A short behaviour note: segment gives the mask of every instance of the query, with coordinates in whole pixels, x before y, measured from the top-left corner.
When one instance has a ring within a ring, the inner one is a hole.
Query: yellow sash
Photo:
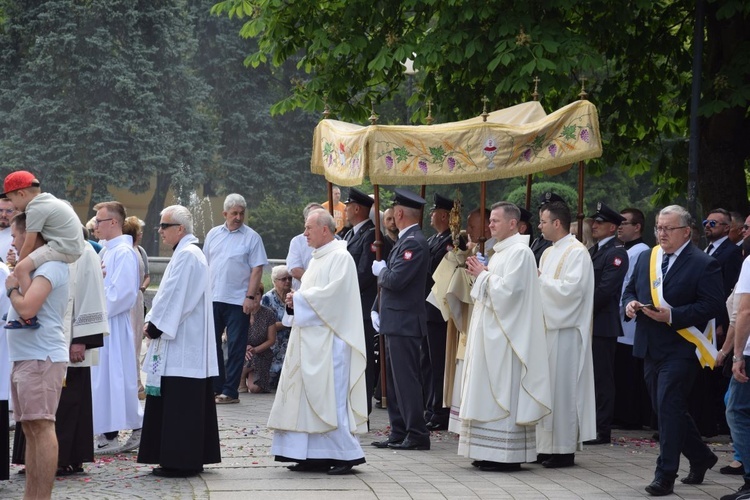
[[[698,328],[692,326],[678,330],[677,331],[682,337],[696,346],[696,354],[702,367],[708,366],[714,368],[717,353],[715,331],[715,319],[711,319],[707,324],[705,332],[701,332]],[[662,274],[661,263],[663,252],[660,246],[658,245],[651,250],[650,267],[650,281],[652,302],[655,306],[671,308],[668,303],[664,300],[662,290],[663,277]]]

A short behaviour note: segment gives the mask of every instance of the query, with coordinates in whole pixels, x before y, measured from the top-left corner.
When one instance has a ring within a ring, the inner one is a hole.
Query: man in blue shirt
[[[214,228],[207,234],[203,248],[209,267],[212,290],[213,310],[219,371],[219,376],[214,379],[214,390],[217,404],[239,403],[238,390],[247,342],[247,333],[249,322],[250,302],[254,299],[262,277],[263,268],[268,262],[261,236],[244,223],[247,204],[244,198],[238,194],[230,194],[226,198],[223,205],[226,222]],[[225,365],[221,338],[225,328],[227,333],[227,345],[228,355]]]
[[[58,460],[58,445],[55,429],[55,416],[61,392],[69,355],[63,328],[63,320],[68,300],[68,286],[69,272],[68,265],[59,261],[49,261],[41,265],[33,272],[31,284],[27,290],[21,290],[17,279],[12,273],[6,280],[6,293],[10,299],[12,307],[23,317],[38,317],[40,327],[36,329],[8,330],[8,349],[13,366],[11,376],[11,393],[13,400],[15,420],[22,422],[27,441],[26,450],[26,479],[25,498],[50,498]],[[19,213],[12,221],[11,228],[16,248],[22,248],[26,234],[26,213]],[[74,363],[83,360],[70,358]],[[37,248],[43,243],[38,239]]]

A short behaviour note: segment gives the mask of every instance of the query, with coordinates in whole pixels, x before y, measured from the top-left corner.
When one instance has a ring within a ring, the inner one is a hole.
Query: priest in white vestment
[[[461,249],[462,245],[447,253],[432,276],[435,283],[427,300],[441,311],[444,318],[448,323],[444,387],[444,405],[450,408],[448,430],[458,434],[460,430],[460,421],[459,416],[464,363],[469,322],[474,305],[474,301],[470,294],[475,277],[466,272],[466,260],[468,256],[481,254],[479,241],[489,234],[489,210],[485,210],[483,225],[481,211],[477,208],[468,213],[467,220],[466,234],[461,236],[462,240],[467,237],[466,249]],[[480,260],[484,261],[494,253],[493,247],[496,242],[495,238],[490,237],[484,244],[484,256]]]
[[[146,375],[146,400],[141,443],[138,455],[138,463],[160,464],[151,473],[161,477],[191,477],[201,472],[205,464],[221,462],[219,434],[212,379],[219,371],[215,348],[213,309],[208,263],[193,234],[193,220],[190,211],[183,206],[173,205],[162,210],[159,232],[164,242],[173,248],[174,252],[164,273],[151,309],[146,317],[144,331],[151,340],[144,365]]]
[[[551,412],[550,378],[545,351],[545,336],[535,258],[529,247],[529,237],[518,234],[519,208],[512,203],[498,202],[491,207],[490,230],[496,241],[487,267],[474,255],[466,260],[468,272],[477,278],[470,292],[475,301],[468,332],[460,411],[461,425],[458,454],[475,460],[473,464],[482,470],[501,471],[521,470],[520,463],[536,460],[535,425]]]
[[[287,295],[287,309],[293,308],[293,316],[284,316],[285,323],[291,322],[292,329],[278,387],[267,426],[274,430],[271,452],[278,462],[298,462],[288,468],[294,471],[317,471],[335,475],[350,473],[353,466],[364,463],[364,453],[355,434],[367,432],[367,412],[365,378],[366,359],[363,323],[355,265],[344,241],[335,240],[335,222],[325,210],[315,209],[308,214],[304,233],[310,246],[315,248],[312,260],[303,277],[300,289]]]
[[[596,410],[594,386],[592,352],[592,336],[594,281],[593,265],[587,248],[569,233],[571,218],[570,210],[564,202],[555,201],[542,206],[540,214],[540,227],[543,237],[554,243],[544,253],[541,259],[539,280],[541,287],[542,303],[547,331],[547,346],[553,397],[552,406],[553,414],[544,419],[537,428],[537,447],[542,465],[549,468],[574,466],[574,452],[582,450],[582,442],[596,437]]]
[[[91,368],[93,405],[94,431],[98,435],[96,453],[114,453],[126,447],[132,449],[138,446],[143,416],[143,411],[138,398],[134,335],[130,321],[130,311],[136,300],[140,285],[138,257],[133,247],[132,237],[121,232],[126,214],[124,206],[117,201],[99,203],[94,207],[97,211],[95,222],[100,236],[105,240],[104,250],[100,255],[105,273],[104,286],[110,335],[104,339],[104,344],[99,353],[99,365]],[[118,440],[118,431],[134,429],[132,437],[121,447]]]

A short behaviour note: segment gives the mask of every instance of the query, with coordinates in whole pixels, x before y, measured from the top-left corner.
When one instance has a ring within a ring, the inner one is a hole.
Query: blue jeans
[[[750,383],[740,383],[733,377],[730,382],[729,391],[729,397],[726,410],[726,416],[728,424],[730,428],[732,440],[735,451],[739,456],[745,470],[744,478],[746,483],[750,483]],[[746,369],[750,366],[750,356],[744,356]]]
[[[217,355],[219,371],[218,377],[214,377],[213,384],[214,392],[234,398],[238,398],[238,388],[245,356],[249,323],[249,316],[244,313],[241,305],[236,305],[219,302],[213,302],[213,308]],[[225,327],[227,332],[227,349],[228,353],[225,367],[221,338]]]
[[[731,387],[731,384],[727,389],[726,394],[725,392],[724,400],[725,408],[727,407],[731,391],[730,387]],[[739,454],[735,449],[733,454],[733,458],[735,461],[742,462],[742,461]],[[725,363],[729,362],[731,360],[726,360]],[[730,385],[731,383],[731,379],[730,381]]]

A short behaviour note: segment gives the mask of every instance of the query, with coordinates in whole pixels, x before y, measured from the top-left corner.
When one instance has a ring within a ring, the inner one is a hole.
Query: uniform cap
[[[550,192],[544,192],[540,197],[540,207],[548,203],[557,202],[561,202],[565,203],[565,200],[560,196],[554,193]]]
[[[627,219],[623,216],[600,201],[597,205],[597,209],[596,213],[591,216],[595,221],[602,222],[609,222],[614,224],[618,226]]]
[[[344,203],[346,204],[353,203],[369,208],[374,204],[374,200],[369,196],[363,192],[355,188],[350,188],[349,190],[348,199]]]
[[[441,195],[437,193],[434,193],[433,198],[434,203],[430,210],[433,211],[439,209],[450,211],[452,210],[454,205],[454,201]]]
[[[407,207],[418,209],[423,208],[426,203],[425,199],[409,190],[401,188],[396,188],[394,191],[393,205],[401,205]]]

